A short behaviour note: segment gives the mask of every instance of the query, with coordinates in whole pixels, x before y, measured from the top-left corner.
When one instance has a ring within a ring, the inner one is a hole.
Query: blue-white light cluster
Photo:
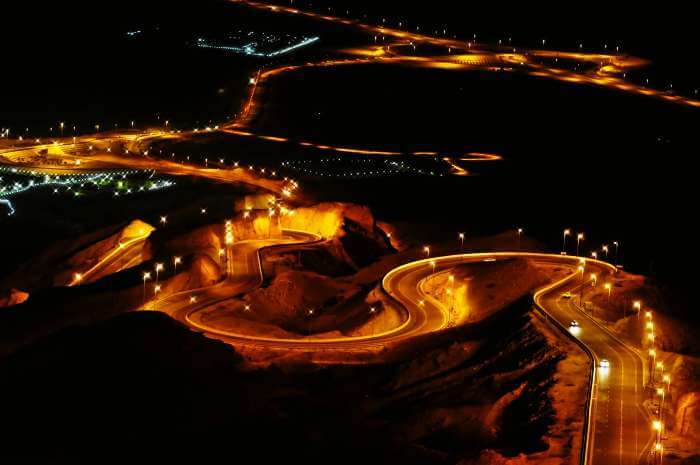
[[[115,187],[114,196],[127,195],[136,192],[154,191],[173,186],[174,182],[167,180],[151,180],[155,172],[151,170],[120,170],[64,175],[57,175],[43,174],[35,170],[12,167],[0,166],[0,172],[14,178],[10,182],[0,175],[0,204],[5,205],[8,211],[8,216],[13,215],[16,211],[9,197],[37,188],[44,188],[48,186],[54,186],[53,194],[70,193],[74,198],[83,195],[82,187],[94,187],[98,190],[111,186]],[[149,179],[137,188],[130,188],[126,180],[129,175],[145,176]],[[16,177],[26,177],[35,178],[20,182]]]
[[[251,56],[264,57],[273,57],[285,54],[297,49],[311,44],[319,40],[319,37],[303,37],[299,38],[292,36],[278,36],[269,33],[257,34],[253,32],[249,32],[241,36],[231,36],[230,39],[239,41],[246,40],[245,44],[240,46],[228,45],[223,45],[209,42],[203,38],[197,38],[196,47],[202,48],[222,50]],[[284,47],[280,48],[272,49],[272,47],[280,45],[284,43]]]

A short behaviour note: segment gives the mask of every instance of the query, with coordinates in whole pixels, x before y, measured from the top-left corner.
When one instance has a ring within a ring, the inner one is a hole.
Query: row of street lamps
[[[652,452],[658,465],[662,464],[664,451],[663,440],[664,421],[663,418],[666,394],[670,394],[671,379],[670,374],[664,372],[664,365],[663,361],[657,361],[657,350],[655,346],[655,337],[653,315],[651,311],[645,311],[644,326],[648,349],[650,371],[649,384],[653,392],[658,398],[658,413],[657,418],[652,421],[652,428],[656,433],[656,439]],[[642,309],[641,301],[636,301],[632,304],[638,313],[638,319]]]

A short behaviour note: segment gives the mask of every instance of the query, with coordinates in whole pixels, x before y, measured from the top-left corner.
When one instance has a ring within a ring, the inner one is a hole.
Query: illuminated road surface
[[[288,339],[251,336],[217,328],[202,321],[201,315],[206,309],[231,297],[251,290],[261,284],[261,276],[258,249],[274,244],[290,244],[319,241],[317,237],[297,233],[284,239],[246,241],[233,246],[229,262],[233,267],[227,280],[213,287],[176,294],[152,303],[151,308],[164,311],[198,331],[235,345],[254,346],[278,349],[323,352],[356,353],[375,352],[402,344],[409,344],[416,336],[439,332],[450,326],[450,312],[441,304],[422,292],[420,284],[432,275],[463,264],[517,258],[526,258],[536,263],[561,266],[573,270],[571,275],[535,293],[535,301],[544,312],[567,328],[572,320],[577,320],[580,326],[575,336],[589,348],[597,362],[604,357],[610,361],[610,369],[596,368],[595,372],[586,453],[588,463],[631,465],[640,462],[648,451],[653,437],[647,417],[641,407],[644,396],[644,364],[640,356],[583,313],[576,305],[581,284],[581,274],[575,272],[579,258],[547,254],[509,252],[464,254],[421,260],[398,267],[386,275],[383,281],[384,290],[407,312],[405,321],[393,329],[369,336],[324,338],[311,336]],[[606,263],[586,259],[586,274],[596,272],[601,279],[614,273],[614,268]],[[562,294],[568,291],[574,295],[567,300]],[[590,281],[585,280],[583,286],[591,286]]]
[[[0,161],[10,166],[43,174],[59,174],[89,172],[119,168],[125,168],[155,171],[165,175],[199,177],[219,182],[247,184],[274,193],[283,194],[290,184],[284,180],[261,177],[253,170],[240,167],[200,167],[195,165],[154,158],[139,154],[117,154],[94,148],[93,144],[138,143],[163,137],[174,137],[168,133],[150,132],[136,134],[132,133],[116,134],[101,137],[89,136],[78,138],[76,143],[67,143],[26,145],[0,150]],[[29,161],[37,156],[38,151],[47,150],[46,157],[56,162],[63,160],[63,164]]]
[[[578,306],[578,295],[581,285],[579,276],[575,276],[573,280],[567,282],[544,295],[538,296],[539,303],[553,317],[566,326],[573,320],[577,320],[580,328],[574,331],[574,335],[590,349],[598,365],[602,358],[610,361],[610,369],[598,367],[596,373],[589,435],[588,462],[598,464],[610,464],[631,465],[645,462],[653,440],[650,420],[641,406],[644,400],[645,364],[638,352],[626,345],[590,317],[585,316]],[[562,292],[571,291],[572,297],[568,299],[563,297]],[[590,282],[586,282],[584,289],[590,287]]]

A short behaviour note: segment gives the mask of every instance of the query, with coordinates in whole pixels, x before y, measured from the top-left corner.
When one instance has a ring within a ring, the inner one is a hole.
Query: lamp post
[[[658,465],[662,465],[663,459],[663,455],[664,449],[662,444],[660,440],[655,443],[654,450],[655,453],[658,458]]]
[[[465,236],[465,233],[459,233],[458,238],[459,236],[460,242],[460,251],[464,250],[463,249]]]
[[[568,237],[571,233],[571,230],[569,229],[565,229],[563,232],[563,243],[562,254],[566,255],[566,243],[567,235]]]
[[[583,233],[579,233],[578,232],[577,237],[576,256],[579,256],[580,244],[580,242],[584,239],[584,235]]]
[[[144,272],[143,275],[143,300],[145,304],[146,298],[146,281],[152,278],[150,272]]]
[[[177,269],[177,265],[180,264],[181,264],[182,260],[181,257],[177,256],[175,257],[173,257],[174,273],[175,274]]]
[[[585,281],[584,277],[585,269],[584,265],[579,265],[578,270],[581,274],[580,296],[579,301],[579,305],[582,309],[583,307],[583,301],[584,285]]]
[[[159,275],[160,271],[163,271],[164,267],[163,263],[156,263],[155,268],[156,275],[156,279],[155,284],[157,285],[159,281]]]
[[[522,227],[517,229],[518,246],[518,250],[521,250],[521,239],[523,231]]]
[[[654,372],[656,361],[656,356],[657,354],[655,349],[651,348],[648,353],[649,353],[650,371],[650,375],[649,384],[653,383],[654,377]]]
[[[665,392],[664,388],[657,388],[656,392],[658,397],[660,397],[659,406],[659,417],[661,421],[663,421],[663,417],[665,398]]]

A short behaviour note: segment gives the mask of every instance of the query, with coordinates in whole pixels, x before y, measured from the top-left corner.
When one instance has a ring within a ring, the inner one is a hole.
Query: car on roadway
[[[573,328],[578,328],[579,326],[579,322],[578,324],[577,320],[572,320],[570,323],[570,327]]]
[[[572,296],[571,292],[567,291],[568,292],[564,292],[562,295],[563,298],[570,299]]]
[[[601,359],[599,363],[599,367],[605,369],[609,368],[610,367],[610,363],[609,360],[605,359]]]

